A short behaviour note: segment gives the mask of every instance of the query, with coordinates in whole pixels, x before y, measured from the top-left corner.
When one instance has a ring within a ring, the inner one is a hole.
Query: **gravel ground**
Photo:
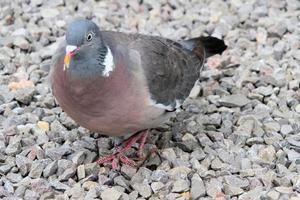
[[[300,54],[300,0],[227,0],[195,0],[123,1],[111,0],[95,2],[91,0],[76,1],[70,0],[0,0],[0,177],[0,199],[92,199],[96,198],[105,200],[162,199],[242,199],[300,199]],[[191,93],[191,98],[186,101],[185,109],[170,123],[152,131],[151,138],[147,139],[146,150],[147,160],[138,168],[123,166],[119,172],[92,163],[99,156],[111,152],[114,139],[102,136],[98,133],[92,133],[73,122],[58,106],[51,93],[47,81],[50,59],[65,31],[66,24],[76,17],[84,17],[93,18],[103,29],[159,35],[173,39],[179,39],[205,35],[212,35],[224,38],[229,48],[222,56],[216,56],[209,59],[201,75],[200,82]],[[150,150],[157,147],[157,153]]]

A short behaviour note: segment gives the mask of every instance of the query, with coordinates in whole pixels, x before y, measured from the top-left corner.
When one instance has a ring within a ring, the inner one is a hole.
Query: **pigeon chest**
[[[115,135],[121,135],[134,132],[159,125],[158,120],[163,113],[162,110],[149,105],[149,92],[142,77],[133,73],[129,73],[126,68],[118,67],[114,73],[108,77],[100,77],[96,75],[88,78],[81,79],[70,77],[69,78],[67,73],[63,71],[55,79],[56,83],[53,86],[53,91],[56,98],[63,110],[80,125],[92,131],[98,131],[104,134]]]

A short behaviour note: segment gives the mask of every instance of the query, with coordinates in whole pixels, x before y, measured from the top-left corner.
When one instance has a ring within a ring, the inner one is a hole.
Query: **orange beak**
[[[66,48],[66,53],[64,59],[64,65],[63,69],[64,71],[69,68],[69,66],[71,59],[72,55],[73,55],[77,48],[77,46],[69,45],[67,45]]]

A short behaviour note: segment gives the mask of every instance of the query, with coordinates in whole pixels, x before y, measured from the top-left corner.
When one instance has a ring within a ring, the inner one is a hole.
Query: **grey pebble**
[[[256,93],[260,94],[264,96],[271,96],[269,95],[273,94],[274,91],[272,86],[268,85],[270,86],[263,87],[265,86],[261,86],[253,90],[254,93]]]
[[[19,140],[15,140],[17,141],[13,141],[6,147],[5,152],[7,155],[15,155],[21,152],[21,145]]]
[[[165,184],[161,182],[152,182],[151,184],[151,188],[154,193],[158,193],[161,189],[165,188]]]
[[[220,99],[219,102],[222,105],[228,107],[240,107],[244,106],[249,103],[250,103],[250,100],[246,97],[243,95],[237,94],[235,95],[225,96]]]
[[[113,188],[108,188],[104,190],[101,194],[101,198],[104,200],[117,200],[121,197],[121,193],[117,190]]]
[[[22,174],[14,173],[8,173],[7,175],[6,173],[6,178],[13,183],[17,183],[21,181],[23,178],[21,175]]]
[[[97,174],[99,171],[99,164],[95,163],[88,163],[90,164],[86,164],[84,165],[85,171],[86,176]]]
[[[173,183],[172,192],[183,192],[188,190],[190,185],[188,181],[180,179],[177,180]]]
[[[191,180],[191,196],[193,199],[197,199],[197,198],[205,196],[206,192],[204,183],[200,176],[198,174],[194,174]]]
[[[84,165],[79,165],[77,168],[77,176],[79,180],[80,180],[86,177],[85,173],[85,169]]]
[[[167,182],[169,178],[168,173],[163,170],[156,170],[152,172],[151,176],[151,180],[164,183],[168,183]]]
[[[142,197],[147,198],[151,196],[152,192],[150,185],[146,182],[141,182],[143,183],[134,183],[132,186]]]
[[[35,200],[39,199],[40,195],[38,193],[28,189],[25,191],[25,196],[24,194],[25,200],[34,200],[37,199]]]
[[[27,105],[30,103],[33,96],[36,92],[37,91],[33,88],[29,87],[28,88],[20,89],[16,91],[15,95],[15,99],[20,102]]]
[[[51,186],[55,189],[59,191],[64,191],[70,188],[69,186],[65,184],[60,182],[57,180],[51,180],[50,183]]]
[[[44,163],[40,161],[34,161],[32,164],[31,169],[29,173],[29,177],[34,178],[40,178],[45,167],[46,167],[46,163]]]
[[[280,129],[280,131],[283,135],[287,135],[292,133],[294,130],[291,125],[285,124],[283,124]]]
[[[65,181],[74,176],[76,172],[76,168],[75,167],[72,167],[65,169],[65,171],[57,178],[61,181]]]
[[[58,167],[56,159],[55,161],[53,161],[46,166],[43,171],[43,175],[44,177],[48,177],[54,174],[55,173],[56,173]]]

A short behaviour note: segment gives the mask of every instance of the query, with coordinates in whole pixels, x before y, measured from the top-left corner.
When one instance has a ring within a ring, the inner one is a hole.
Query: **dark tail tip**
[[[194,38],[187,40],[181,41],[180,44],[184,47],[192,51],[198,55],[203,57],[203,47],[205,51],[205,56],[206,58],[212,56],[216,54],[222,54],[223,51],[226,50],[227,46],[225,45],[224,41],[215,37],[210,36],[206,37],[201,36],[201,37]]]
[[[199,38],[201,42],[204,46],[206,54],[206,57],[208,57],[212,56],[216,54],[222,54],[223,51],[226,50],[227,46],[225,45],[224,41],[215,37],[209,36],[207,37],[201,37]]]

